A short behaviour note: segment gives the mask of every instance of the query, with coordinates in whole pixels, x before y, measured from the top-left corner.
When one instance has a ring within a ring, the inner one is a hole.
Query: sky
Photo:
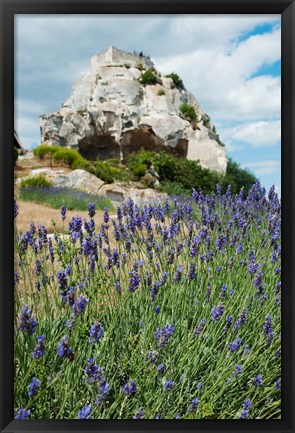
[[[104,51],[111,45],[125,51],[135,51],[150,55],[157,69],[162,73],[176,72],[182,79],[186,88],[195,96],[201,107],[211,118],[222,141],[226,146],[227,155],[243,167],[252,171],[267,190],[274,184],[279,195],[281,188],[281,15],[166,15],[139,15],[15,15],[15,128],[25,148],[32,148],[40,144],[39,116],[58,111],[65,100],[69,98],[73,83],[90,70],[90,59],[94,54]]]

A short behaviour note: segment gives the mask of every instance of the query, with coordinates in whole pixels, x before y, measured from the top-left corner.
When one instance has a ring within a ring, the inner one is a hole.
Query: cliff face
[[[125,160],[129,153],[144,148],[155,151],[164,151],[193,160],[199,159],[202,166],[221,172],[225,172],[227,161],[225,149],[219,142],[215,129],[210,120],[201,109],[193,95],[182,87],[176,87],[172,79],[164,76],[154,69],[153,64],[149,58],[140,54],[126,53],[111,47],[105,52],[91,58],[91,71],[74,83],[71,96],[57,112],[40,116],[41,136],[42,143],[73,148],[79,151],[86,159],[93,160],[113,158]],[[198,119],[193,121],[181,113],[180,108],[181,104],[188,104],[194,107]],[[142,74],[151,68],[156,80],[156,84],[142,84]]]

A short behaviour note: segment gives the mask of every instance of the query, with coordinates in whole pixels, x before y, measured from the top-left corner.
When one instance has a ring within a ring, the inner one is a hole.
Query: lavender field
[[[24,234],[19,232],[15,221],[15,418],[23,419],[279,419],[281,415],[281,256],[280,240],[281,222],[281,203],[273,187],[268,193],[257,182],[248,193],[232,194],[230,187],[224,195],[218,187],[210,196],[194,190],[190,199],[176,199],[152,206],[137,207],[130,198],[111,214],[105,208],[104,223],[99,227],[94,226],[95,204],[88,204],[89,219],[85,220],[78,216],[68,220],[66,207],[61,208],[64,231],[49,238],[46,227],[32,224]],[[15,201],[15,218],[19,212]]]

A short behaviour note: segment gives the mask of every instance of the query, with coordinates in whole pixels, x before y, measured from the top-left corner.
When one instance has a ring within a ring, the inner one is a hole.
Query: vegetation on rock
[[[192,105],[185,103],[184,103],[180,105],[179,109],[183,116],[191,121],[196,121],[197,119],[197,114],[195,109]]]
[[[171,73],[164,76],[168,78],[171,78],[176,88],[183,89],[184,89],[184,85],[182,80],[179,76],[179,75],[174,72]]]

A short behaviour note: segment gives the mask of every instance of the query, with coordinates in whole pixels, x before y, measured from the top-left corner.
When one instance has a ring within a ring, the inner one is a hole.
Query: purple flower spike
[[[78,413],[78,418],[81,419],[89,419],[90,417],[91,411],[92,413],[92,409],[91,405],[85,405]]]
[[[136,393],[137,389],[137,385],[135,381],[133,380],[131,380],[131,381],[127,383],[123,386],[122,390],[125,395],[130,395],[134,393]]]
[[[19,410],[15,416],[15,419],[28,419],[30,416],[30,410],[24,409],[26,408],[23,408],[19,409]]]

